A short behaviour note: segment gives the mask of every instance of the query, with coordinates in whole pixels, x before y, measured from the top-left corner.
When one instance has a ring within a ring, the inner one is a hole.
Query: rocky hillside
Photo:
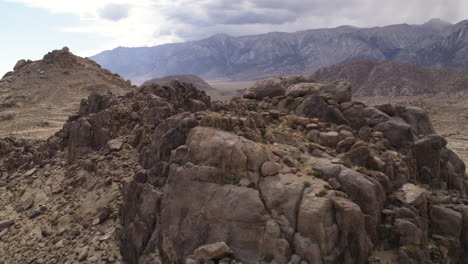
[[[339,81],[321,85],[303,77],[266,79],[248,90],[244,98],[225,103],[212,103],[204,93],[187,84],[174,82],[169,86],[146,86],[121,97],[96,92],[83,102],[78,113],[70,117],[62,129],[46,141],[36,142],[5,139],[0,141],[1,200],[0,213],[0,253],[5,263],[72,263],[79,261],[105,263],[337,263],[463,263],[468,247],[468,214],[465,166],[455,153],[446,148],[446,141],[435,133],[424,110],[414,107],[396,107],[389,105],[370,107],[352,100],[350,84]],[[118,245],[121,255],[114,254]]]
[[[77,111],[81,100],[87,98],[91,92],[111,92],[115,94],[123,94],[133,89],[130,83],[119,76],[103,69],[93,61],[76,56],[65,48],[61,50],[56,50],[45,55],[43,59],[38,61],[32,61],[20,60],[15,66],[13,71],[7,73],[0,81],[0,136],[13,135],[24,137],[45,139],[61,128],[69,115]]]
[[[157,78],[149,80],[144,82],[141,86],[148,86],[156,84],[164,85],[168,85],[170,82],[175,81],[190,83],[194,85],[194,87],[202,91],[208,91],[213,90],[213,87],[212,87],[205,81],[201,78],[195,75],[192,75],[189,74],[185,75],[174,75],[166,76],[162,78]]]
[[[335,65],[318,70],[311,77],[321,82],[329,82],[338,78],[348,80],[353,85],[353,94],[357,96],[408,96],[426,94],[463,94],[468,92],[468,70],[424,68],[415,64],[398,64],[394,62],[387,61],[383,62],[376,62],[368,60],[357,59],[345,64]]]
[[[121,47],[95,55],[92,58],[105,67],[135,82],[140,83],[150,78],[175,74],[195,74],[207,80],[251,80],[280,75],[303,74],[308,75],[321,68],[336,64],[345,63],[357,58],[379,61],[389,60],[399,62],[408,62],[433,67],[453,67],[468,68],[467,56],[468,48],[468,21],[463,21],[454,25],[434,19],[422,25],[413,25],[403,24],[369,28],[360,28],[348,26],[326,29],[317,29],[288,33],[273,32],[268,34],[234,37],[223,34],[219,34],[203,40],[141,48],[127,48]]]

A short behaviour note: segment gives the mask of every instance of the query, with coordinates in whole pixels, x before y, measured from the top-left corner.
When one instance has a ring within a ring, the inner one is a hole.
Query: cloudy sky
[[[82,0],[78,1],[60,0],[0,0],[0,25],[2,25],[0,45],[0,77],[12,68],[18,59],[39,59],[50,50],[67,46],[76,54],[83,56],[90,56],[104,50],[122,46],[132,47],[141,46],[151,46],[166,43],[200,39],[218,33],[225,33],[235,36],[280,31],[291,32],[304,29],[334,27],[346,24],[362,27],[380,26],[399,23],[419,24],[436,17],[455,23],[468,18],[468,0],[394,0],[390,1],[370,0],[147,0]]]

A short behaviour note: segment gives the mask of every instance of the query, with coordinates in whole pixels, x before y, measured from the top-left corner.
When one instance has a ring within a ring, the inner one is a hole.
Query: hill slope
[[[120,47],[110,51],[106,51],[91,57],[106,68],[138,83],[154,77],[178,74],[195,74],[207,80],[237,80],[258,79],[275,75],[309,74],[323,67],[348,62],[356,58],[361,58],[379,61],[386,60],[417,63],[428,66],[468,68],[466,52],[468,41],[466,33],[468,29],[467,23],[463,21],[454,25],[438,20],[432,20],[422,25],[413,25],[403,24],[369,28],[360,28],[348,26],[326,29],[317,29],[288,33],[273,32],[268,34],[234,37],[223,34],[219,34],[203,40],[163,45],[153,47],[131,48]]]
[[[368,60],[362,60],[358,59],[345,64],[334,65],[320,69],[311,76],[318,81],[327,82],[337,79],[344,79],[350,81],[353,87],[353,94],[357,96],[403,96],[427,94],[447,94],[468,93],[468,70],[442,69],[426,68],[413,64],[400,64],[388,61],[382,62],[376,62]]]
[[[38,61],[19,61],[15,67],[15,71],[7,73],[0,81],[0,137],[9,134],[38,138],[46,138],[60,128],[69,115],[77,111],[81,100],[85,98],[92,92],[112,92],[116,94],[123,94],[133,89],[130,83],[122,78],[102,68],[92,60],[79,57],[74,55],[65,48],[61,50],[57,50],[45,55],[43,59]]]

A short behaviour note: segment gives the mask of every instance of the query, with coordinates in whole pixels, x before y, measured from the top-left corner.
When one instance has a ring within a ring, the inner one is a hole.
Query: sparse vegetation
[[[268,253],[264,256],[263,261],[270,263],[269,262],[273,261],[274,257],[273,255],[274,254]]]
[[[326,196],[327,192],[326,190],[321,190],[317,195],[318,197],[322,197]]]
[[[286,105],[290,105],[294,100],[294,97],[290,96],[288,96],[287,98],[286,96],[285,103]]]
[[[353,166],[353,162],[352,164],[351,160],[347,159],[344,159],[343,161],[343,165],[344,165],[349,168],[352,168]]]

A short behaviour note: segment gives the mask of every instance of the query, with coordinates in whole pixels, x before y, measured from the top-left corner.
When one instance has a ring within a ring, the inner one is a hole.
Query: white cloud
[[[130,9],[131,9],[130,6],[121,4],[109,4],[104,7],[99,9],[98,8],[98,13],[101,18],[107,19],[113,21],[118,21],[127,17],[128,17]]]
[[[455,23],[468,15],[468,5],[466,1],[458,0],[398,0],[386,1],[364,0],[240,0],[135,0],[87,0],[75,1],[53,0],[7,0],[32,7],[45,9],[55,13],[68,13],[80,18],[81,26],[60,28],[64,31],[85,33],[110,38],[111,42],[103,43],[103,47],[127,46],[150,46],[164,43],[198,39],[217,33],[226,33],[232,35],[256,34],[274,31],[294,31],[313,28],[332,27],[347,24],[364,27],[369,26],[379,26],[398,23],[421,23],[435,16]]]

